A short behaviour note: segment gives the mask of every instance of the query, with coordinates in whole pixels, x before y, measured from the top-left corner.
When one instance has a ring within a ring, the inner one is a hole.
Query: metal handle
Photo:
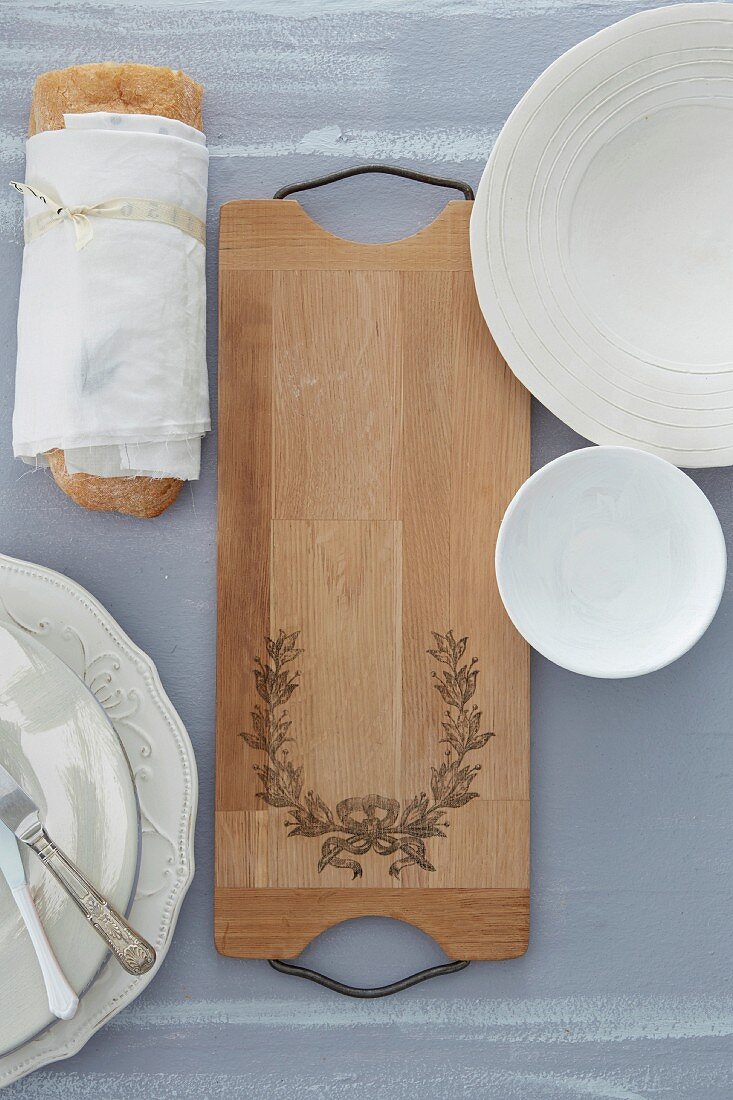
[[[282,960],[268,960],[271,967],[282,973],[306,979],[343,995],[361,999],[374,999],[391,995],[409,988],[432,978],[462,970],[469,966],[469,961],[456,961],[440,965],[420,971],[390,984],[377,987],[355,987],[341,982],[308,968]]]
[[[353,167],[307,181],[288,185],[278,190],[274,196],[275,199],[283,199],[291,195],[302,191],[319,187],[350,177],[368,173],[385,174],[392,175],[436,186],[460,190],[466,200],[473,200],[475,196],[472,188],[468,183],[458,180],[417,172],[397,166],[382,164],[367,164]]]
[[[66,855],[56,846],[43,828],[22,839],[34,850],[44,864],[70,896],[97,932],[104,940],[124,969],[135,976],[140,976],[148,972],[155,965],[156,957],[154,949],[130,927],[126,921],[92,885]]]

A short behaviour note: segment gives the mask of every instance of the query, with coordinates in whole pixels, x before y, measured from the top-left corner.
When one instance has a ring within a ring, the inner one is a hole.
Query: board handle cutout
[[[463,181],[421,173],[397,166],[384,164],[359,165],[309,180],[284,186],[275,193],[273,199],[284,199],[293,194],[307,190],[316,188],[354,176],[371,173],[392,175],[436,186],[459,190],[466,200],[473,201],[475,196],[472,186]]]
[[[422,970],[392,983],[377,987],[355,987],[327,976],[317,971],[284,960],[270,959],[268,964],[281,973],[306,979],[345,996],[360,999],[375,999],[395,994],[432,978],[459,971],[468,967],[469,960],[454,961]]]

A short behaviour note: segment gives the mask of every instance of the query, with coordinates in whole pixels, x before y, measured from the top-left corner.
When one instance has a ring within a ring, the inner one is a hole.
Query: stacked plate
[[[566,53],[545,72],[519,103],[500,134],[481,182],[472,219],[472,253],[479,301],[498,346],[520,380],[563,421],[594,442],[630,445],[656,453],[681,466],[697,467],[733,464],[733,220],[730,215],[730,181],[733,177],[733,8],[725,4],[690,4],[643,12],[610,27]]]
[[[58,1020],[50,1013],[40,969],[10,890],[0,875],[0,1087],[44,1064],[74,1053],[103,1023],[140,993],[165,958],[182,900],[193,875],[193,834],[197,796],[196,764],[186,731],[162,688],[153,663],[131,643],[107,612],[83,589],[57,573],[0,555],[0,761],[38,804],[50,834],[94,884],[156,949],[157,966],[143,977],[133,977],[110,958],[103,942],[32,852],[24,853],[33,898],[56,957],[81,1000],[74,1019]]]
[[[138,843],[137,808],[132,778],[125,753],[101,706],[74,673],[42,644],[13,625],[0,625],[0,761],[42,810],[43,819],[54,839],[119,911],[127,910],[137,869]],[[7,883],[0,877],[0,1056],[28,1041],[53,1021],[38,963]],[[75,992],[87,989],[107,955],[105,944],[76,908],[75,904],[28,850],[22,854],[27,864],[32,894],[57,957]]]

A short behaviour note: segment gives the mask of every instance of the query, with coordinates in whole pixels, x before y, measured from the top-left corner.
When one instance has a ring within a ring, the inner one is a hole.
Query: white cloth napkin
[[[175,226],[149,221],[117,220],[101,216],[90,218],[94,238],[77,252],[74,225],[66,220],[25,245],[18,320],[18,348],[13,436],[14,453],[29,463],[45,464],[44,453],[53,448],[64,449],[68,471],[110,476],[199,477],[201,435],[210,428],[205,348],[205,248],[198,240]],[[64,115],[66,128],[31,136],[26,146],[26,183],[67,206],[89,205],[111,199],[149,199],[173,204],[205,222],[208,160],[204,134],[180,122],[157,116],[92,114]],[[27,195],[24,210],[27,218],[50,210],[40,201]]]

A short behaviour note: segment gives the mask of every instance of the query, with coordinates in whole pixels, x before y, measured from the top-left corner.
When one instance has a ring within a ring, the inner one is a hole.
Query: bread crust
[[[66,467],[63,450],[55,449],[46,454],[54,479],[59,487],[75,502],[88,510],[117,512],[141,518],[153,518],[167,509],[177,499],[184,482],[173,478],[129,477],[113,477],[105,478],[85,473],[70,474]]]
[[[29,122],[29,135],[64,128],[64,113],[108,112],[163,115],[203,130],[202,113],[203,88],[184,73],[167,68],[139,64],[106,62],[97,64],[87,64],[44,73],[35,80]],[[151,518],[160,514],[179,496],[183,481],[173,478],[129,477],[105,478],[83,473],[68,474],[62,450],[53,450],[46,455],[54,479],[61,489],[78,504],[90,510],[119,512],[142,518]]]

